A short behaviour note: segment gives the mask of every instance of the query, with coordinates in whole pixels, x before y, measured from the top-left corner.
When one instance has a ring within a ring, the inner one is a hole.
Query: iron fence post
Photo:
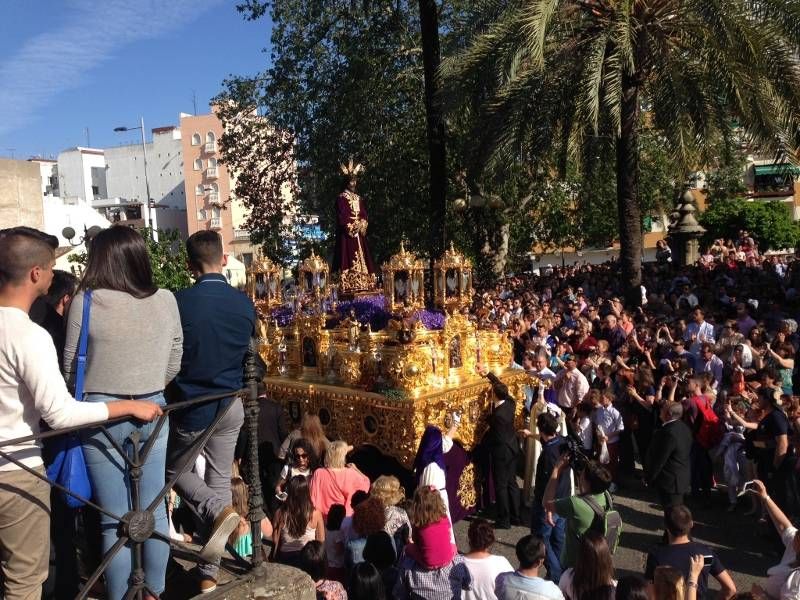
[[[248,445],[247,466],[247,472],[249,476],[249,506],[248,519],[251,525],[252,545],[253,551],[252,560],[253,570],[264,570],[262,553],[261,524],[266,515],[263,510],[263,499],[260,475],[258,431],[259,412],[258,397],[258,380],[259,376],[256,360],[257,346],[255,340],[251,339],[244,372],[247,392],[245,417],[246,421]]]

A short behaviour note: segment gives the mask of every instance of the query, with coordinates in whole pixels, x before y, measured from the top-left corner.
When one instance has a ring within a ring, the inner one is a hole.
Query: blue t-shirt
[[[255,325],[255,308],[248,297],[228,284],[224,276],[217,273],[200,276],[194,286],[177,292],[176,296],[184,337],[181,370],[174,380],[181,393],[181,400],[190,400],[204,396],[241,390],[243,383],[243,362]],[[185,430],[196,431],[207,428],[213,421],[219,409],[229,403],[230,399],[197,406],[171,414],[171,422]]]

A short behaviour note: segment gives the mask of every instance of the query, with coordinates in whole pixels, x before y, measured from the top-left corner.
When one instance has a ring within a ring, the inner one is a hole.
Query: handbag
[[[87,499],[92,497],[92,490],[81,442],[75,434],[69,434],[59,438],[54,448],[55,454],[53,461],[47,468],[47,477],[71,492]],[[88,336],[92,291],[86,289],[83,300],[83,309],[77,359],[76,379],[74,396],[77,400],[82,401],[87,357]],[[64,503],[71,508],[79,508],[85,505],[83,501],[68,493],[61,491]]]

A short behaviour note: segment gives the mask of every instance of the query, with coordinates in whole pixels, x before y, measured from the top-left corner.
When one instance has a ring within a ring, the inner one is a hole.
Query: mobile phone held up
[[[710,567],[712,564],[714,559],[713,555],[703,555],[703,563],[704,567]]]

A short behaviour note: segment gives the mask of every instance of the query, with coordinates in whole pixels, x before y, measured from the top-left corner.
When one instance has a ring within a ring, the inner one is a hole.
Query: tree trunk
[[[639,116],[639,92],[637,84],[629,77],[625,77],[623,83],[621,118],[621,131],[617,146],[617,198],[620,240],[621,281],[626,301],[626,306],[637,307],[641,305],[641,264],[643,239],[641,210],[638,195],[639,171],[638,167],[639,157],[638,122]]]
[[[441,61],[438,25],[438,9],[436,0],[419,0],[422,50],[423,55],[425,100],[429,161],[430,193],[429,202],[430,236],[430,256],[431,262],[440,256],[445,247],[445,218],[447,182],[445,131],[439,92],[437,73]]]

